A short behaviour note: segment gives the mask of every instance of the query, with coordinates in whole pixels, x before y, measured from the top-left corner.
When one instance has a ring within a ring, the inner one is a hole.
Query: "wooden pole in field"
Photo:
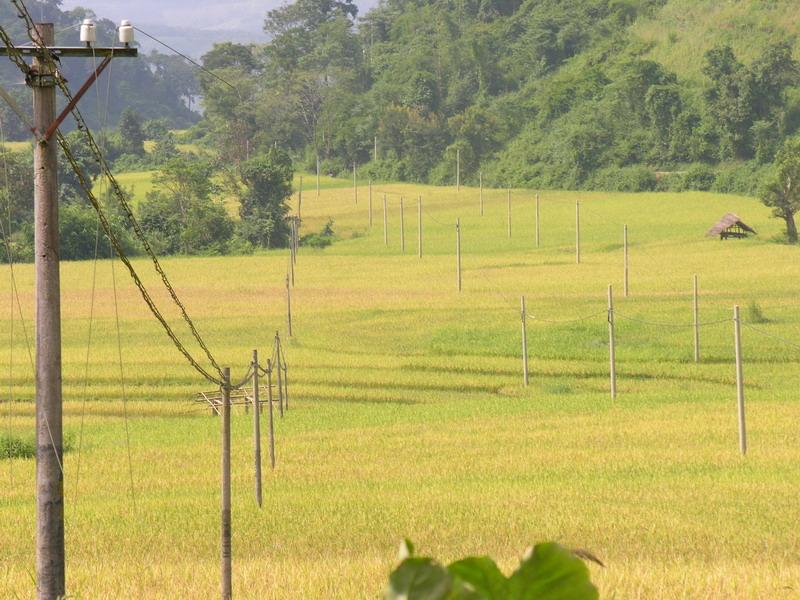
[[[272,372],[273,366],[270,358],[267,361],[267,389],[269,427],[269,447],[271,468],[275,469],[275,447],[274,424],[274,411],[273,404],[272,381]]]
[[[283,388],[282,381],[281,357],[280,346],[280,342],[279,333],[276,331],[275,343],[276,353],[276,360],[275,364],[277,371],[277,378],[276,383],[278,392],[279,412],[280,417],[283,418],[284,414]]]
[[[287,322],[288,336],[292,338],[292,322],[291,301],[291,297],[289,276],[287,274],[286,283],[286,288],[287,310]]]
[[[420,194],[418,197],[418,258],[422,258],[423,231],[422,224],[422,197]]]
[[[301,217],[302,199],[303,181],[303,177],[301,174],[300,178],[298,194],[298,201],[297,218],[300,219]]]
[[[738,305],[734,305],[734,312],[735,355],[736,367],[737,400],[738,416],[739,446],[741,454],[745,456],[747,449],[747,442],[745,416],[745,404],[744,383],[742,361],[741,332],[741,328],[740,309]]]
[[[610,384],[611,398],[615,400],[617,391],[616,380],[615,340],[613,298],[612,285],[608,285],[608,323],[609,345],[610,377]]]
[[[289,236],[291,262],[294,264],[296,257],[295,257],[297,245],[296,244],[296,224],[294,218],[291,218],[289,222],[290,229]]]
[[[625,223],[623,230],[623,251],[624,273],[624,296],[627,297],[629,296],[629,283],[628,242],[628,227]]]
[[[357,176],[357,174],[356,163],[354,161],[353,166],[353,185],[354,201],[357,206],[358,200]]]
[[[457,265],[457,283],[458,291],[461,292],[462,290],[462,284],[461,261],[461,237],[460,218],[458,218],[456,224],[456,243]]]
[[[221,595],[224,600],[229,600],[232,596],[232,578],[231,559],[232,555],[231,538],[232,525],[231,520],[231,454],[230,437],[231,433],[230,416],[230,368],[225,366],[222,370],[223,379],[222,386],[222,404],[221,435],[222,439],[221,458],[221,558]]]
[[[540,248],[540,196],[538,192],[536,195],[535,232],[536,248]]]
[[[318,200],[320,196],[320,161],[318,153],[316,156],[316,194]]]
[[[522,332],[522,356],[524,385],[527,387],[529,383],[528,352],[527,343],[526,320],[526,308],[525,297],[521,295],[521,310]]]
[[[460,190],[460,148],[457,148],[456,157],[456,191],[459,192]]]
[[[252,400],[253,404],[253,425],[254,459],[255,495],[258,506],[262,507],[262,475],[261,452],[260,414],[259,391],[259,374],[258,351],[254,348],[252,361],[253,375]]]
[[[400,229],[401,249],[401,253],[405,253],[405,242],[404,219],[404,199],[401,195],[400,202]]]
[[[295,285],[294,276],[294,250],[292,247],[290,250],[289,264],[291,284],[293,286]]]
[[[378,139],[377,135],[375,136],[374,137],[374,150],[373,159],[374,161],[378,161]]]
[[[373,224],[373,216],[372,193],[372,182],[370,177],[368,184],[368,198],[369,220],[369,227],[372,228]]]
[[[482,170],[479,174],[479,195],[480,215],[483,216],[484,214],[484,206],[483,191],[482,174]]]
[[[512,222],[511,203],[511,191],[509,188],[507,191],[507,234],[509,239],[511,239]]]
[[[694,361],[699,364],[700,361],[700,333],[699,310],[699,286],[698,275],[694,273],[693,280],[693,320],[694,342]]]
[[[279,350],[281,357],[281,362],[283,370],[283,398],[284,408],[288,413],[289,406],[288,383],[288,366],[286,360],[285,354],[283,350],[282,345],[280,345]]]
[[[388,246],[388,213],[387,200],[387,196],[385,193],[383,196],[383,215],[384,237],[384,242],[385,246]]]
[[[581,260],[580,235],[580,205],[579,201],[576,201],[576,264],[580,264]]]

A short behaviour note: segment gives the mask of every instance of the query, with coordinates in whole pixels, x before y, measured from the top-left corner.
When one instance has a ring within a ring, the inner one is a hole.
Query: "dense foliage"
[[[264,46],[218,45],[204,57],[205,65],[238,87],[238,93],[207,74],[201,79],[207,118],[200,130],[225,148],[227,155],[239,161],[276,143],[296,154],[304,168],[314,171],[318,157],[325,173],[345,174],[358,162],[361,172],[379,178],[448,184],[455,178],[455,150],[460,150],[462,175],[470,182],[483,170],[485,182],[495,185],[635,191],[657,189],[708,189],[756,194],[765,170],[786,138],[796,134],[800,123],[800,76],[788,37],[776,26],[769,45],[747,65],[725,44],[695,58],[704,65],[702,82],[682,76],[649,57],[650,46],[631,33],[637,20],[655,17],[667,0],[470,0],[464,2],[385,0],[357,20],[355,5],[349,0],[299,0],[268,12],[264,26],[272,41]]]

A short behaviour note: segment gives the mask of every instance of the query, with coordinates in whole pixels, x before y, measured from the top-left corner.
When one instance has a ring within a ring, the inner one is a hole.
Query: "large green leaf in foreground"
[[[599,597],[597,590],[590,580],[588,569],[582,560],[570,551],[555,543],[544,543],[536,546],[523,558],[519,568],[507,579],[490,557],[469,557],[455,562],[445,568],[431,558],[408,557],[404,559],[391,575],[386,600],[593,600]]]

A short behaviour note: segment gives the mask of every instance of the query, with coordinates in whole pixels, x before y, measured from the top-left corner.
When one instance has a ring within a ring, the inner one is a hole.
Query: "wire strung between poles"
[[[77,123],[78,129],[82,131],[89,147],[111,185],[115,196],[143,247],[153,263],[155,269],[161,277],[162,282],[180,311],[192,334],[220,376],[219,380],[213,379],[214,383],[221,384],[221,369],[197,330],[166,275],[133,213],[123,191],[114,177],[105,158],[86,124],[78,107],[74,106],[71,112]],[[30,39],[42,50],[42,55],[56,73],[60,72],[50,50],[34,37],[35,25],[26,7],[18,0],[11,0],[19,14],[26,22]],[[68,100],[72,101],[72,95],[62,77],[56,76],[55,81]],[[63,149],[67,143],[59,131],[59,142]],[[74,171],[78,163],[74,159],[70,161]],[[85,192],[91,192],[91,189],[82,184]],[[203,368],[202,375],[210,378]],[[115,244],[115,250],[120,251],[119,244]],[[137,286],[143,292],[143,287],[137,282]],[[13,54],[13,49],[9,46],[9,54]],[[136,273],[130,266],[129,271]],[[167,325],[161,318],[162,325]],[[173,341],[178,340],[174,336]]]
[[[583,316],[572,319],[560,320],[549,320],[536,317],[531,314],[526,314],[526,321],[540,322],[548,324],[566,324],[584,321],[603,315],[608,315],[608,310],[604,310],[596,312]]]
[[[782,342],[787,345],[796,349],[800,349],[800,344],[797,343],[782,337],[775,334],[769,333],[758,328],[746,322],[742,322],[742,325],[750,330],[755,332],[765,337],[771,338]]]
[[[76,175],[83,190],[99,217],[105,233],[117,254],[123,262],[151,312],[161,324],[168,336],[194,369],[213,384],[223,385],[222,378],[216,378],[203,368],[180,341],[152,299],[149,293],[125,253],[96,197],[93,193],[80,166],[77,162],[65,137],[59,130],[56,134],[59,143]]]
[[[205,343],[200,336],[173,288],[135,218],[120,187],[111,173],[106,161],[85,123],[79,110],[75,107],[72,112],[78,124],[78,128],[84,132],[90,148],[112,186],[116,197],[133,227],[138,239],[146,250],[170,295],[180,310],[194,337],[220,375],[219,379],[212,376],[190,354],[177,337],[156,306],[112,231],[110,225],[94,195],[81,168],[72,154],[68,142],[60,131],[56,131],[57,139],[79,181],[81,186],[100,218],[104,231],[111,241],[114,249],[123,261],[151,311],[180,351],[197,371],[207,379],[216,384],[221,385],[221,370]],[[16,0],[12,0],[20,15],[29,25],[29,34],[34,43],[39,43],[32,36],[30,28],[33,24],[27,9]],[[47,59],[54,70],[59,71],[48,48],[40,45],[43,51],[43,56]],[[26,65],[26,74],[30,70],[19,53],[14,51],[13,46],[8,46],[9,54],[15,63],[17,58]],[[61,77],[55,77],[56,81],[68,99],[72,98]],[[0,39],[7,40],[7,36],[0,26]]]
[[[253,363],[251,363],[248,369],[247,373],[244,377],[240,382],[235,384],[231,384],[230,387],[233,390],[238,390],[251,381],[254,375]]]
[[[615,316],[630,321],[657,327],[677,329],[690,329],[695,327],[695,323],[687,324],[680,324],[664,322],[658,322],[646,320],[635,317],[631,317],[621,313],[617,310],[615,310]],[[710,326],[730,322],[730,318],[725,318],[717,320],[704,322],[698,322],[696,326]]]
[[[99,252],[100,230],[100,223],[98,222],[96,229],[94,256],[91,285],[91,294],[89,310],[89,319],[87,337],[87,344],[84,369],[84,376],[79,433],[73,503],[73,510],[77,510],[79,494],[79,486],[81,466],[82,450],[84,435],[85,416],[88,393],[89,369],[94,319],[94,310],[96,291],[97,261]]]

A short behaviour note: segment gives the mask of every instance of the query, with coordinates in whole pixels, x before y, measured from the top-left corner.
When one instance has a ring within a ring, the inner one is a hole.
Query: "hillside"
[[[729,44],[745,62],[751,62],[772,42],[783,38],[792,39],[796,56],[800,47],[800,21],[797,2],[783,0],[768,2],[744,0],[722,2],[711,0],[670,0],[650,17],[638,20],[631,28],[632,35],[654,45],[646,56],[662,64],[682,77],[699,84],[703,82],[701,57],[711,48],[719,44]]]
[[[220,46],[206,56],[207,65],[237,84],[245,95],[238,100],[216,80],[203,79],[207,122],[203,131],[234,158],[243,145],[229,132],[246,130],[252,147],[266,148],[275,143],[292,150],[304,169],[314,170],[318,154],[324,171],[346,175],[355,163],[375,179],[453,183],[457,151],[460,155],[462,180],[476,183],[481,170],[487,183],[532,187],[634,191],[698,189],[754,194],[777,149],[800,128],[800,77],[793,38],[799,28],[793,2],[689,2],[685,0],[498,0],[460,3],[387,0],[357,19],[353,3],[306,2],[285,6],[267,14],[267,30],[274,40],[262,47]],[[678,173],[658,180],[655,172]]]

